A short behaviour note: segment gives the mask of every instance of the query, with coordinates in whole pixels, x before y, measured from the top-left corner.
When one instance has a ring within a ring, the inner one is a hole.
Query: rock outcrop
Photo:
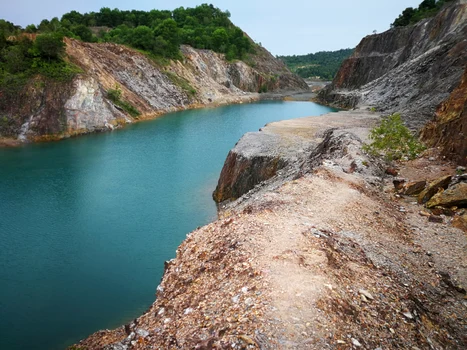
[[[27,141],[61,138],[79,134],[112,129],[139,119],[148,119],[167,112],[213,104],[222,104],[255,100],[259,98],[258,91],[262,90],[275,91],[284,89],[295,90],[304,90],[308,87],[303,80],[289,72],[284,64],[276,59],[263,48],[258,48],[256,54],[250,56],[251,66],[242,61],[229,62],[225,60],[224,55],[207,50],[200,50],[185,46],[180,47],[184,58],[180,61],[171,61],[165,65],[160,64],[133,49],[120,45],[109,43],[86,43],[72,39],[65,39],[67,58],[83,71],[71,81],[63,82],[52,81],[39,77],[33,80],[9,103],[0,103],[0,138],[4,137]],[[122,99],[141,113],[138,117],[131,116],[107,97],[108,90],[120,90]]]
[[[438,206],[447,207],[460,206],[465,207],[467,204],[467,183],[463,182],[456,184],[449,188],[445,190],[434,195],[427,203],[427,208],[433,208]]]
[[[323,117],[313,117],[297,119],[268,124],[258,132],[246,133],[229,153],[226,160],[213,196],[216,202],[222,202],[236,199],[247,193],[259,184],[275,178],[281,181],[294,178],[310,171],[315,167],[321,165],[324,159],[332,159],[348,172],[361,171],[365,170],[363,155],[358,152],[359,146],[366,139],[368,126],[376,124],[378,117],[374,114],[363,111],[356,112],[342,112],[330,114]]]
[[[438,105],[458,86],[467,63],[467,0],[457,0],[448,4],[433,18],[423,20],[412,26],[393,28],[383,33],[365,37],[357,47],[353,55],[344,62],[332,84],[320,93],[320,100],[342,107],[351,108],[358,106],[371,106],[384,113],[400,112],[410,127],[420,130],[431,118]]]
[[[455,161],[459,164],[466,165],[467,163],[467,69],[466,69],[459,85],[451,94],[447,100],[443,101],[437,109],[434,120],[428,124],[422,131],[421,135],[423,140],[431,147],[440,147],[443,155]]]

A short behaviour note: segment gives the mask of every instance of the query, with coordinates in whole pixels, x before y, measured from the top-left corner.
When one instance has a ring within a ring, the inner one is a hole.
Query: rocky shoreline
[[[259,101],[278,100],[316,102],[316,93],[302,90],[291,90],[287,89],[282,91],[278,91],[271,93],[257,93],[245,92],[238,94],[226,95],[221,99],[211,102],[191,104],[191,105],[174,109],[170,111],[147,115],[143,118],[132,120],[131,123],[141,122],[151,120],[163,116],[168,113],[192,109],[209,108],[214,108],[227,105],[236,104],[250,103]],[[17,147],[32,142],[47,142],[58,141],[69,138],[75,137],[86,134],[98,132],[109,132],[123,128],[131,122],[114,125],[91,131],[82,130],[81,132],[39,136],[30,141],[26,140],[19,140],[18,138],[4,137],[0,137],[0,147]]]
[[[225,171],[231,175],[220,179],[217,193],[228,194],[218,189],[226,184],[238,183],[236,194],[218,197],[233,200],[222,203],[218,220],[189,234],[177,250],[176,258],[167,263],[164,276],[157,290],[157,299],[144,315],[117,329],[97,332],[74,346],[83,349],[249,349],[398,348],[434,348],[457,349],[467,346],[466,331],[467,308],[463,286],[467,285],[467,237],[464,232],[450,225],[450,217],[442,216],[442,222],[433,222],[419,213],[425,210],[410,198],[396,193],[385,164],[364,154],[359,148],[379,116],[368,111],[358,110],[268,124],[261,132],[244,135],[232,152],[237,167],[228,160],[226,166],[240,171]],[[425,158],[399,165],[399,171],[409,181],[421,176],[436,177],[454,172],[454,166],[430,153]],[[270,176],[249,181],[239,181],[238,175],[253,164]],[[276,164],[279,156],[284,165],[273,173],[267,170]],[[265,160],[264,153],[275,155]]]

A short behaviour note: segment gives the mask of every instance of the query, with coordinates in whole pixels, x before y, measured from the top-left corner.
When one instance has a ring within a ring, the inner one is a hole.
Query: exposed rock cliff
[[[325,117],[309,117],[269,124],[258,132],[246,133],[229,153],[221,173],[218,184],[213,196],[217,202],[236,199],[249,191],[259,184],[276,176],[280,179],[291,179],[309,171],[324,159],[329,158],[338,159],[342,166],[352,172],[358,169],[362,170],[362,160],[351,152],[353,143],[362,143],[355,135],[366,136],[362,131],[375,124],[378,119],[377,115],[362,111],[356,112],[342,112],[330,114]],[[352,127],[349,126],[348,120],[352,120]],[[347,134],[350,129],[353,134]]]
[[[424,20],[413,26],[397,27],[380,34],[365,37],[357,47],[353,55],[344,62],[332,84],[319,95],[322,100],[339,106],[350,108],[358,106],[372,106],[385,113],[400,112],[412,128],[420,128],[431,118],[439,103],[446,99],[459,83],[467,62],[467,0],[458,0],[449,4],[433,18]]]
[[[257,48],[257,54],[250,56],[251,66],[242,61],[229,62],[225,60],[223,55],[206,50],[199,50],[186,46],[181,48],[184,57],[183,61],[172,61],[164,66],[153,61],[143,54],[124,46],[108,43],[100,44],[88,43],[66,38],[66,50],[68,59],[82,69],[83,73],[68,82],[54,82],[38,77],[35,81],[31,81],[15,99],[1,108],[0,137],[17,138],[22,141],[65,137],[78,134],[111,129],[117,126],[135,121],[133,117],[107,98],[107,91],[118,88],[121,92],[121,98],[141,113],[137,119],[152,118],[166,112],[212,104],[219,104],[254,100],[258,98],[257,92],[261,89],[272,91],[282,89],[299,90],[308,88],[306,83],[300,78],[290,73],[284,65],[262,48]]]
[[[422,131],[422,138],[431,146],[441,148],[443,155],[463,165],[467,165],[467,72],[467,68],[460,84],[452,93],[449,98],[438,107],[434,121],[430,122]]]

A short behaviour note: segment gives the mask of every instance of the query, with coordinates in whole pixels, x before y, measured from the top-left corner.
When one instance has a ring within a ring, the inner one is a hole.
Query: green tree
[[[215,51],[222,52],[226,52],[229,42],[229,38],[227,32],[224,28],[218,28],[213,32],[212,37],[213,48]]]
[[[180,56],[179,48],[181,43],[181,38],[180,31],[175,20],[171,19],[166,19],[155,29],[154,33],[156,37],[161,37],[167,42],[167,46],[165,51],[167,57],[175,58]]]
[[[71,32],[75,35],[79,37],[82,41],[88,42],[92,42],[95,41],[93,35],[93,34],[89,27],[88,27],[83,24],[79,24],[71,28]]]
[[[7,47],[8,42],[7,41],[6,36],[4,31],[0,29],[0,51],[6,47]]]
[[[42,34],[37,36],[34,45],[38,52],[41,57],[49,60],[59,60],[64,55],[65,51],[65,43],[63,42],[63,38],[60,34],[56,33],[48,33],[46,34]]]
[[[146,26],[139,26],[132,31],[130,37],[130,43],[133,47],[149,51],[153,51],[155,43],[155,38],[154,33],[152,29]]]
[[[25,31],[27,33],[36,33],[38,29],[37,28],[34,24],[29,24],[31,25],[26,26]]]

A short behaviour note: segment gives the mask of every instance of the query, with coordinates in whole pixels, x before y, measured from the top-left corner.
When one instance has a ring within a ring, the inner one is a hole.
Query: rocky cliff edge
[[[351,111],[268,124],[262,131],[244,136],[229,156],[224,169],[217,191],[219,200],[237,198],[234,202],[222,202],[220,219],[189,234],[177,250],[177,256],[166,264],[166,271],[157,291],[157,299],[144,315],[117,329],[99,331],[75,346],[84,349],[318,349],[370,349],[429,348],[458,349],[467,347],[465,289],[467,282],[467,237],[464,232],[451,226],[447,216],[435,222],[424,215],[424,211],[413,199],[396,193],[384,165],[361,152],[361,145],[379,116],[366,111]],[[434,178],[454,172],[452,165],[429,155],[401,166],[400,173],[408,179],[422,176]],[[250,166],[256,169],[254,174],[248,171]]]

